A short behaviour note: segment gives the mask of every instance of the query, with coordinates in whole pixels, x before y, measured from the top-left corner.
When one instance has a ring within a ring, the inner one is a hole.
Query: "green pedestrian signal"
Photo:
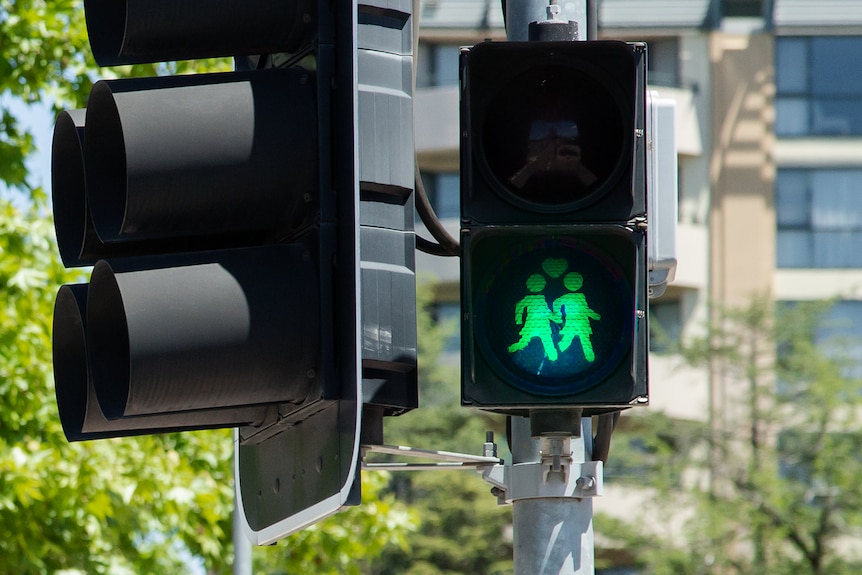
[[[592,330],[590,320],[601,321],[601,315],[589,307],[583,294],[577,292],[583,284],[583,276],[576,272],[569,272],[564,278],[563,282],[569,292],[553,302],[554,320],[562,325],[559,347],[561,353],[566,351],[572,343],[574,338],[578,338],[585,360],[592,363],[595,359],[595,355],[591,341]]]
[[[647,400],[647,224],[645,174],[645,98],[646,50],[644,44],[593,42],[486,42],[461,52],[461,231],[462,403],[486,410],[521,415],[543,408],[581,408],[588,414],[627,407]]]
[[[633,291],[639,269],[643,234],[618,226],[584,227],[580,229],[554,227],[545,229],[516,228],[489,228],[476,231],[464,239],[471,256],[465,271],[466,337],[473,344],[467,355],[474,360],[466,369],[480,379],[507,382],[507,387],[495,386],[489,388],[496,397],[509,390],[537,398],[564,398],[587,393],[611,379],[631,380],[631,361],[635,331],[638,326]],[[481,402],[483,395],[477,393],[473,399]],[[473,394],[482,386],[472,386]]]
[[[583,275],[574,271],[566,274],[562,281],[568,292],[555,299],[552,306],[548,306],[548,302],[544,291],[548,281],[540,274],[534,274],[529,277],[526,284],[531,294],[526,296],[516,304],[515,315],[515,323],[522,326],[519,341],[509,346],[508,351],[514,353],[525,349],[535,337],[540,339],[546,358],[553,363],[559,359],[559,354],[566,352],[576,336],[579,340],[584,358],[588,362],[594,362],[595,356],[591,341],[592,330],[590,320],[601,320],[601,315],[589,308],[584,295],[578,291],[583,285]],[[567,260],[555,258],[547,258],[542,265],[543,270],[552,278],[558,278],[568,265]],[[554,323],[559,324],[559,338],[555,344],[552,327]]]
[[[520,340],[508,347],[508,352],[514,353],[525,349],[534,338],[539,338],[544,352],[544,357],[550,361],[557,361],[558,355],[553,341],[550,323],[552,316],[543,292],[546,286],[546,279],[541,274],[533,274],[528,279],[526,285],[531,293],[517,302],[515,312],[515,324],[524,326],[520,332]]]

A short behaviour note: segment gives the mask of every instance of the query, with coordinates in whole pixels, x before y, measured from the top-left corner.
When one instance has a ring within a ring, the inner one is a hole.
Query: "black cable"
[[[593,442],[592,460],[607,463],[610,447],[611,437],[616,426],[621,413],[619,410],[614,412],[599,415],[597,419],[596,432]]]
[[[415,237],[416,239],[416,248],[421,251],[435,256],[450,257],[453,255],[444,249],[440,244],[431,241],[417,234]]]
[[[442,225],[429,201],[421,176],[417,159],[415,159],[415,173],[416,207],[422,221],[437,243],[436,244],[417,235],[416,240],[417,249],[426,253],[433,255],[448,257],[458,256],[461,252],[458,240],[452,237]]]

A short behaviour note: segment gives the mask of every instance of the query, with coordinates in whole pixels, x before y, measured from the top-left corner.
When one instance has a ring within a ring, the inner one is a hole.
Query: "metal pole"
[[[519,497],[513,481],[505,483],[509,494],[513,496],[514,575],[594,575],[594,542],[592,497],[564,497],[542,496],[544,486],[534,486],[539,496]],[[552,474],[559,474],[566,485],[565,493],[572,494],[574,489],[588,491],[596,487],[589,482],[600,484],[596,491],[600,495],[601,465],[593,477],[581,477],[579,465],[592,460],[592,428],[590,418],[582,418],[579,438],[571,434],[571,430],[547,428],[534,429],[529,418],[513,417],[511,428],[513,465],[535,463],[542,465],[542,480],[546,485]],[[510,41],[523,41],[529,38],[528,30],[531,22],[546,20],[549,16],[548,5],[554,3],[550,0],[507,0],[507,36]],[[596,40],[597,0],[580,0],[573,2],[563,2],[559,14],[560,19],[577,22],[578,39]],[[570,454],[563,452],[563,472],[555,471],[561,459],[549,457],[546,451],[549,445],[560,445],[564,436],[569,440]],[[540,420],[544,417],[539,414],[532,418]],[[534,439],[541,433],[542,439]]]
[[[514,575],[594,575],[594,543],[592,498],[558,497],[519,497],[513,500]],[[601,477],[579,477],[580,473],[575,473],[577,465],[591,460],[591,448],[592,426],[589,417],[581,420],[581,437],[569,436],[571,440],[571,459],[566,483],[579,488],[590,489],[594,486],[584,484],[590,481],[601,481]],[[530,419],[512,417],[512,455],[514,463],[541,462],[543,454],[539,444],[548,444],[547,436],[543,441],[531,438]]]
[[[540,575],[594,575],[594,546],[592,522],[592,498],[586,498],[580,501],[569,498],[548,499],[527,499],[514,502],[513,507],[514,555],[514,574],[519,575],[533,574]]]
[[[527,41],[529,24],[536,21],[544,21],[547,17],[547,8],[551,2],[547,0],[507,0],[506,7],[506,33],[509,41]],[[588,0],[567,0],[558,4],[561,11],[559,17],[564,20],[577,22],[578,30],[580,30],[579,39],[595,39],[586,37],[586,32],[589,28],[587,18],[587,6]]]
[[[586,32],[586,40],[598,40],[598,4],[599,0],[587,0],[586,11],[586,24],[585,28]]]
[[[252,546],[251,542],[246,536],[244,532],[237,503],[235,498],[232,519],[232,537],[234,549],[234,558],[232,570],[232,575],[252,575]]]

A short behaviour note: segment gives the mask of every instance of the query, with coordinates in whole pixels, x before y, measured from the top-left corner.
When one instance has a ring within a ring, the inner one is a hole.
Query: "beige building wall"
[[[775,176],[773,122],[774,71],[773,58],[774,38],[763,34],[735,35],[716,32],[710,38],[710,55],[712,70],[712,145],[710,175],[712,193],[710,223],[711,238],[709,280],[710,300],[722,306],[737,306],[747,304],[754,294],[770,294],[775,265],[775,223],[773,189]]]
[[[710,55],[712,82],[712,126],[710,160],[711,209],[709,218],[710,238],[710,262],[707,285],[712,325],[717,328],[725,309],[745,308],[758,296],[767,297],[772,295],[776,256],[776,225],[774,205],[774,185],[776,170],[774,156],[774,37],[758,32],[740,35],[717,31],[710,35]],[[711,362],[708,375],[709,401],[707,416],[714,433],[739,437],[739,449],[748,449],[745,440],[747,429],[735,429],[748,417],[750,406],[739,398],[748,397],[748,373],[736,366],[719,361]],[[720,453],[712,453],[712,481],[720,476],[723,464]],[[741,352],[762,355],[758,342],[752,341],[752,348]]]

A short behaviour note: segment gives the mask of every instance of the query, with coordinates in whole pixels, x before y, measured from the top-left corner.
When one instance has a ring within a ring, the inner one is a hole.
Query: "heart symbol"
[[[547,258],[542,264],[542,269],[552,278],[558,278],[565,272],[568,267],[568,263],[566,259],[560,258]]]

